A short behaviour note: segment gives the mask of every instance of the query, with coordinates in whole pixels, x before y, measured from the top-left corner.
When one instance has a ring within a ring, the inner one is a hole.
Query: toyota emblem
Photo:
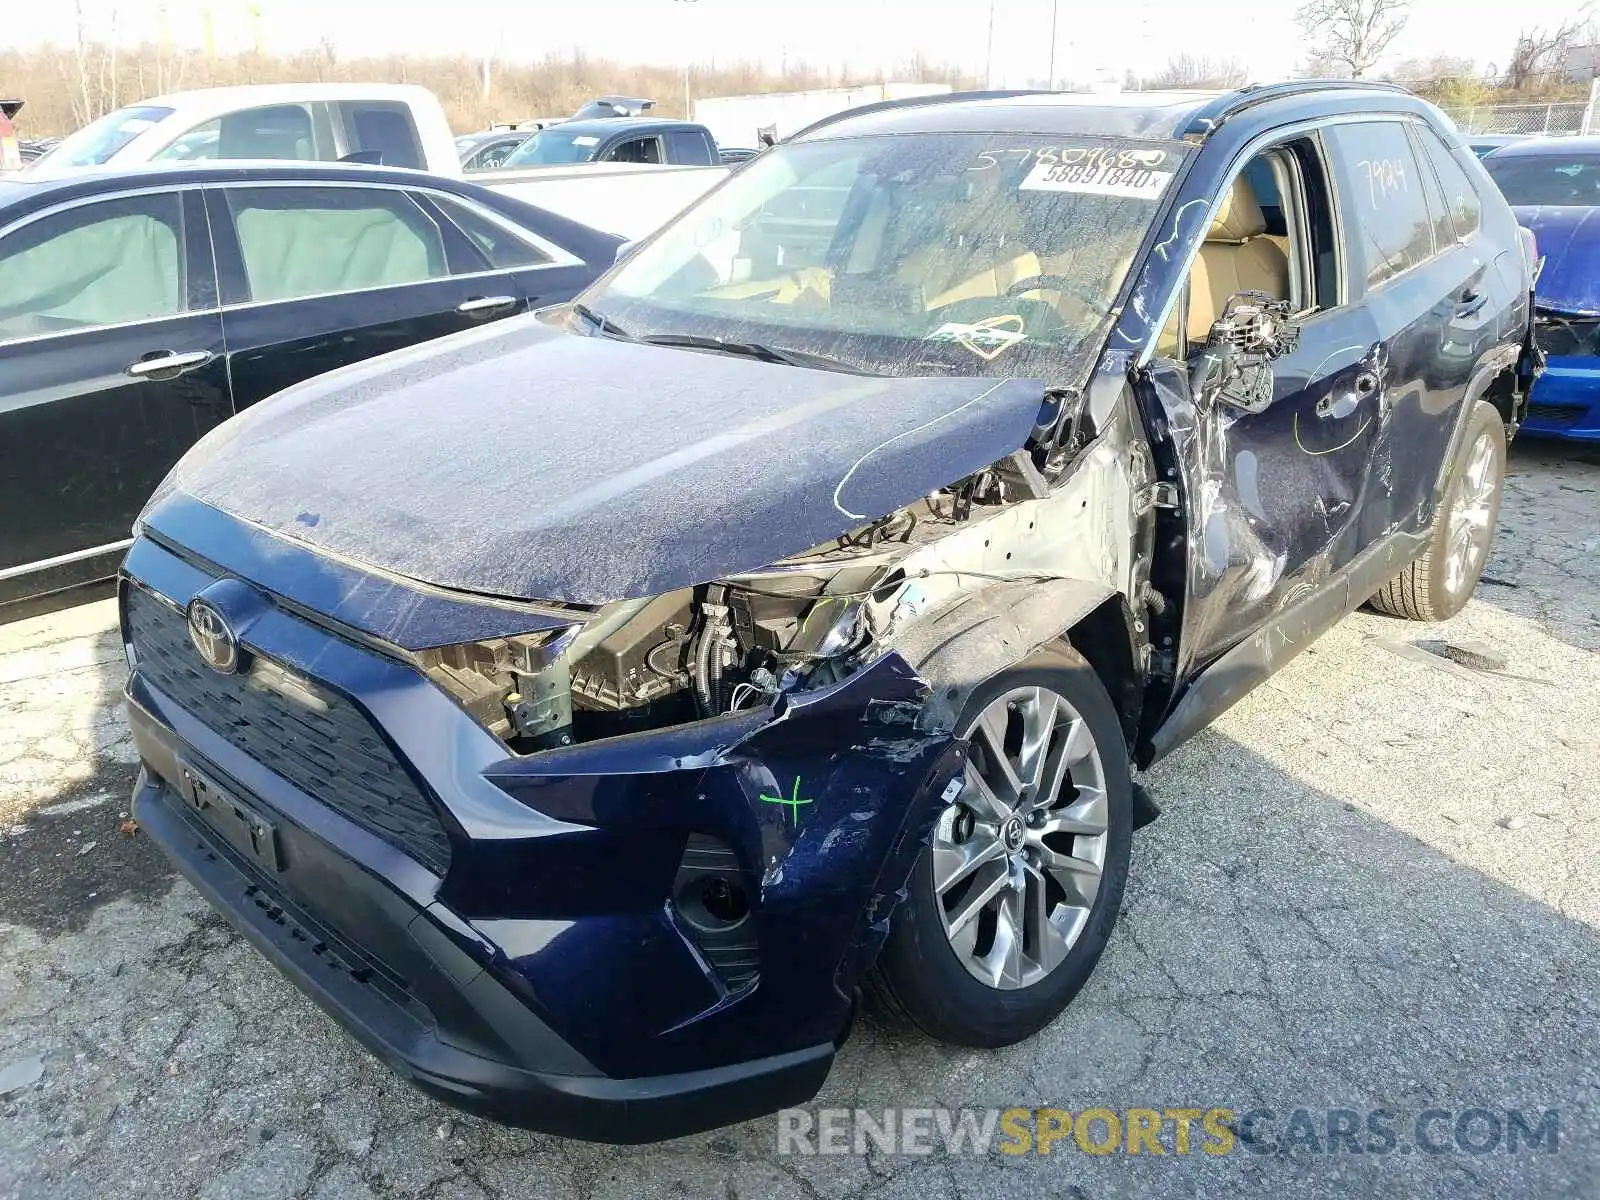
[[[237,672],[239,664],[239,650],[236,635],[222,614],[208,602],[197,597],[190,602],[187,613],[188,633],[192,643],[207,666],[220,673],[230,675]]]

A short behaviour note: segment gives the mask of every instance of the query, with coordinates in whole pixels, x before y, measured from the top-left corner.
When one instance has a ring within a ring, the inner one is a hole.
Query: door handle
[[[461,314],[472,315],[487,313],[512,306],[518,303],[516,296],[486,296],[469,298],[458,305],[456,311]]]
[[[209,351],[197,350],[186,352],[165,351],[155,352],[128,365],[125,369],[126,374],[135,378],[164,380],[176,378],[187,371],[208,364],[215,356]]]
[[[1379,377],[1374,371],[1364,371],[1353,379],[1350,390],[1326,395],[1316,405],[1317,415],[1322,418],[1341,420],[1352,415],[1359,407],[1362,401],[1379,391]]]
[[[1459,296],[1457,311],[1457,315],[1461,317],[1470,316],[1481,310],[1486,302],[1486,296],[1474,288],[1468,288]]]

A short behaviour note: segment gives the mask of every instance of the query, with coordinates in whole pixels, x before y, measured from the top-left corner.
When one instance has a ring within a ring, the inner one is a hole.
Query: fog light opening
[[[733,929],[745,921],[750,912],[750,899],[742,881],[713,874],[691,881],[678,894],[677,907],[687,921],[696,928],[708,932],[722,932]]]

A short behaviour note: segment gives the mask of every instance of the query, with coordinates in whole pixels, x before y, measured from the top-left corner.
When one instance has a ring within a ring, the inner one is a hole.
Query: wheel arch
[[[1104,685],[1120,720],[1130,758],[1139,721],[1143,682],[1137,667],[1139,628],[1126,597],[1108,585],[1070,578],[1008,582],[958,597],[910,628],[891,643],[931,688],[919,722],[928,730],[951,731],[972,693],[1001,671],[1017,665],[1038,654],[1069,650],[1087,662]]]

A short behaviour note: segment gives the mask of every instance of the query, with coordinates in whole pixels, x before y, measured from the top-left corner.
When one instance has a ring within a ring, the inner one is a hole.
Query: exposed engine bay
[[[954,595],[994,584],[1072,576],[1110,580],[1126,577],[1133,555],[1129,497],[1143,463],[1119,458],[1103,444],[1075,459],[1069,452],[1024,451],[829,543],[761,570],[655,596],[613,602],[558,630],[422,651],[417,664],[483,726],[520,754],[675,725],[773,702],[779,695],[830,685],[854,673],[893,643],[896,634]],[[1081,522],[1092,506],[1094,522]]]

